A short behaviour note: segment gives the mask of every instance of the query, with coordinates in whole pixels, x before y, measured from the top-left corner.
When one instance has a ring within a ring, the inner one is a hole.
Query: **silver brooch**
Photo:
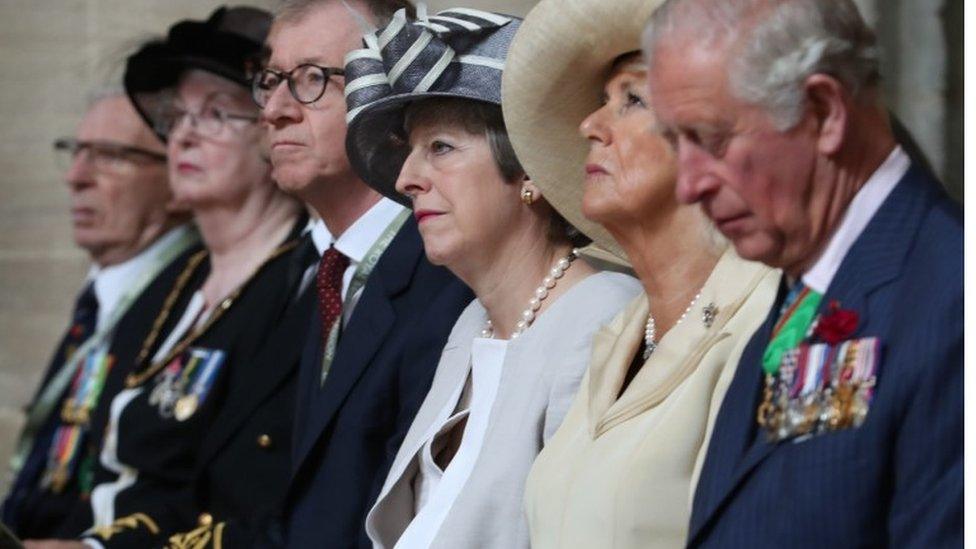
[[[702,320],[706,328],[710,328],[713,324],[718,313],[718,309],[714,303],[710,303],[702,309]]]

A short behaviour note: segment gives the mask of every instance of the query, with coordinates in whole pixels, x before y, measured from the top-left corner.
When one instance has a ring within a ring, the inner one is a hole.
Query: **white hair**
[[[782,131],[795,126],[802,114],[804,99],[803,84],[809,76],[820,73],[833,76],[854,96],[880,83],[880,52],[873,32],[864,21],[853,0],[666,0],[652,15],[645,29],[642,44],[650,67],[653,63],[655,49],[667,42],[706,48],[721,48],[728,52],[727,75],[732,94],[742,100],[764,108]]]
[[[87,95],[87,107],[90,108],[104,100],[119,97],[126,97],[126,92],[121,84],[113,83],[91,90]]]

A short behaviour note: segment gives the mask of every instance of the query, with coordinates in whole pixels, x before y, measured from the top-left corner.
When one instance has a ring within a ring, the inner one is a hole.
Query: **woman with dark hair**
[[[219,546],[225,535],[221,521],[231,519],[249,522],[270,511],[287,484],[294,374],[311,305],[310,295],[299,296],[300,269],[296,269],[296,247],[308,220],[300,203],[279,190],[272,179],[257,109],[250,97],[249,78],[253,60],[261,53],[272,16],[262,10],[241,7],[217,9],[206,21],[186,20],[172,26],[165,40],[148,43],[127,60],[125,88],[140,114],[167,143],[170,181],[176,201],[192,210],[206,249],[194,256],[176,282],[133,363],[126,365],[123,388],[111,402],[97,410],[93,422],[107,427],[96,470],[91,498],[77,512],[92,526],[76,544],[105,548],[162,546],[173,533],[202,526],[215,528],[196,537]],[[275,360],[261,359],[272,349]]]
[[[532,461],[562,420],[587,364],[592,333],[640,290],[635,280],[623,274],[599,272],[584,261],[578,248],[587,238],[570,227],[553,209],[518,162],[508,139],[500,108],[501,75],[508,46],[521,21],[507,16],[459,8],[412,20],[400,11],[387,28],[365,37],[367,47],[348,54],[346,71],[349,130],[346,149],[361,178],[380,192],[412,207],[430,261],[447,267],[472,288],[477,297],[460,316],[444,350],[431,387],[396,456],[380,494],[366,521],[367,531],[375,547],[528,547],[528,536],[521,505],[524,480]]]

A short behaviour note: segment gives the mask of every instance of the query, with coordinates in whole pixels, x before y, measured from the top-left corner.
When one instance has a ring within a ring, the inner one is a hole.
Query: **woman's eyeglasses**
[[[185,120],[189,121],[191,127],[195,129],[199,134],[210,137],[217,136],[227,126],[252,124],[258,120],[258,116],[231,113],[220,107],[211,105],[206,106],[199,112],[193,112],[177,105],[171,105],[157,121],[158,131],[167,136]]]

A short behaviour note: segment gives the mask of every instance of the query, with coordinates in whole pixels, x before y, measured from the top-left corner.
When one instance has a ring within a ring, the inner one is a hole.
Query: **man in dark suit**
[[[963,346],[962,213],[937,182],[896,144],[880,97],[877,47],[874,36],[850,0],[759,0],[739,3],[716,0],[669,0],[653,15],[645,36],[652,101],[662,132],[674,139],[679,163],[678,199],[698,203],[742,256],[783,269],[784,280],[778,301],[746,349],[717,416],[695,494],[688,542],[691,547],[950,547],[962,546],[963,426],[962,368]]]
[[[54,355],[33,402],[12,463],[15,480],[3,506],[3,520],[22,538],[44,538],[75,529],[62,523],[91,488],[91,474],[101,435],[100,425],[91,425],[90,414],[102,399],[111,399],[120,386],[120,381],[170,289],[191,253],[199,249],[199,236],[187,223],[188,215],[172,209],[164,145],[147,129],[121,89],[100,93],[92,103],[79,126],[76,139],[59,139],[54,146],[65,161],[67,187],[70,193],[74,241],[91,256],[93,267],[77,300],[71,321]]]
[[[318,301],[299,374],[293,453],[293,473],[282,520],[287,545],[298,548],[369,546],[363,527],[365,515],[376,496],[397,449],[431,383],[444,343],[460,312],[472,299],[471,291],[445,269],[431,265],[425,257],[416,223],[409,211],[367,187],[353,171],[345,154],[345,83],[341,75],[345,53],[360,46],[365,26],[381,26],[398,9],[411,6],[403,0],[369,1],[320,0],[288,3],[280,10],[269,36],[270,57],[266,68],[255,76],[254,94],[268,128],[274,176],[282,188],[300,197],[321,216],[311,235],[322,258],[314,275]]]

